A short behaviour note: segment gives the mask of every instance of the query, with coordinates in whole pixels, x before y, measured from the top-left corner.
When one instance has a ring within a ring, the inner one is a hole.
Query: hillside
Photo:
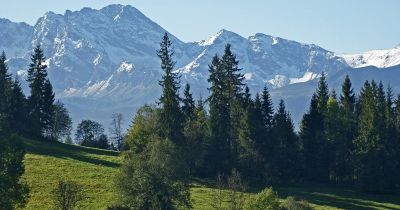
[[[60,179],[71,180],[78,182],[83,186],[86,195],[86,199],[80,203],[79,209],[104,209],[116,199],[116,194],[113,185],[114,177],[118,170],[121,161],[116,152],[95,149],[58,143],[41,142],[29,140],[25,140],[27,152],[25,160],[26,171],[24,177],[30,188],[30,199],[25,209],[52,209],[52,202],[50,193]],[[308,201],[317,209],[400,209],[400,195],[389,195],[373,196],[357,193],[351,190],[339,188],[315,187],[299,188],[281,188],[274,188],[283,196],[291,195]],[[194,209],[210,209],[210,205],[213,201],[213,196],[212,189],[206,186],[207,184],[196,181],[192,188],[192,196]]]
[[[27,152],[25,159],[25,172],[24,179],[28,182],[30,189],[30,198],[26,209],[52,209],[52,202],[50,194],[60,179],[75,181],[83,186],[86,197],[79,207],[79,209],[104,209],[116,198],[113,186],[113,180],[120,164],[120,160],[117,153],[109,151],[88,148],[58,143],[50,143],[27,140],[25,140]]]

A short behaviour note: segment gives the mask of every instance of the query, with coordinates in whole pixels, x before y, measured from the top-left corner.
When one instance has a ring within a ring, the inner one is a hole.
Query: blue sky
[[[64,0],[60,1],[50,0],[0,0],[0,17],[7,18],[13,21],[26,22],[32,25],[47,11],[53,11],[57,13],[64,13],[65,9],[78,10],[84,7],[101,8],[109,4],[117,3],[122,4],[129,4],[139,9],[147,16],[184,41],[198,41],[206,38],[223,28],[237,33],[245,37],[252,35],[259,32],[306,43],[314,43],[334,52],[349,53],[362,52],[367,50],[391,48],[400,43],[400,0],[274,0],[172,0],[117,0],[113,1],[105,0]]]

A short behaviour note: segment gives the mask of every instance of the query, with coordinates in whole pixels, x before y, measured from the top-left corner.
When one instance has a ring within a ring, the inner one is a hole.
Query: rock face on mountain
[[[312,81],[323,71],[329,75],[336,75],[348,71],[349,65],[355,67],[373,63],[365,60],[366,56],[352,55],[338,56],[334,53],[312,44],[304,44],[259,33],[247,38],[226,30],[222,30],[207,39],[198,42],[184,43],[133,7],[118,5],[111,5],[99,10],[84,8],[78,12],[67,11],[63,14],[47,13],[32,26],[22,23],[15,23],[0,18],[0,50],[4,50],[9,58],[8,64],[11,71],[21,77],[25,77],[32,49],[37,45],[41,45],[47,58],[49,76],[53,84],[57,97],[65,103],[70,111],[75,122],[88,118],[97,120],[107,125],[112,112],[122,112],[129,120],[136,108],[146,103],[153,103],[161,93],[158,81],[162,75],[159,59],[155,55],[164,32],[169,34],[175,50],[176,69],[181,75],[182,84],[189,82],[196,97],[208,95],[208,65],[215,54],[222,55],[225,44],[230,43],[246,78],[246,82],[253,92],[258,92],[266,85],[275,92],[276,97],[289,97],[284,90],[296,84]],[[393,53],[398,62],[399,53]],[[306,98],[309,94],[298,93]]]

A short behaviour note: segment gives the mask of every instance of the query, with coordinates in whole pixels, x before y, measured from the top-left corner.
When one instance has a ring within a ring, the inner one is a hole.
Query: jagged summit
[[[67,11],[63,14],[48,12],[41,17],[34,26],[14,23],[5,19],[0,19],[0,51],[5,50],[9,59],[8,64],[12,73],[24,76],[30,60],[29,56],[36,44],[41,44],[47,60],[49,74],[58,98],[65,102],[75,121],[87,118],[98,120],[106,124],[111,112],[120,112],[130,116],[138,105],[154,102],[160,92],[158,82],[162,74],[156,53],[161,39],[165,32],[169,34],[175,50],[176,70],[181,73],[182,83],[190,82],[195,96],[208,95],[208,65],[215,54],[222,55],[225,45],[230,43],[248,84],[253,92],[258,92],[266,85],[273,90],[299,83],[306,83],[315,79],[323,71],[332,76],[348,68],[348,64],[339,56],[316,45],[302,43],[259,33],[246,38],[234,32],[223,29],[203,41],[188,43],[183,42],[132,6],[113,4],[100,9],[83,8],[77,11]],[[400,48],[390,49],[390,58],[399,58],[400,54],[396,54]],[[104,116],[97,116],[97,111],[103,111]],[[397,62],[391,62],[384,65],[391,65]],[[347,59],[348,63],[352,64],[351,60]]]
[[[214,42],[225,42],[229,41],[245,39],[241,36],[240,35],[233,32],[225,29],[221,29],[221,30],[216,33],[217,34],[212,35],[205,40],[198,42],[200,46],[208,46],[214,44],[216,43]]]
[[[400,65],[400,45],[398,45],[394,47],[395,48],[380,50],[376,50],[368,51],[363,53],[355,54],[349,54],[341,55],[346,61],[349,65],[355,68],[357,68],[369,66],[374,66],[380,68],[385,68]]]

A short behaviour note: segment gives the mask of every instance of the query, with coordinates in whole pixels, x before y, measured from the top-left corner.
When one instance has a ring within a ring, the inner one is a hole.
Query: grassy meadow
[[[117,199],[116,192],[113,186],[114,178],[122,161],[116,152],[108,151],[58,143],[42,142],[29,140],[25,140],[27,152],[25,160],[25,174],[23,178],[28,184],[30,188],[30,197],[25,209],[37,210],[54,209],[51,194],[52,189],[57,185],[58,181],[62,179],[75,181],[83,187],[85,195],[85,199],[79,203],[78,209],[104,209],[113,203]],[[326,210],[333,209],[400,209],[400,193],[389,195],[372,195],[362,194],[356,191],[342,188],[320,187],[276,187],[274,188],[279,194],[283,198],[290,195],[302,200],[306,200],[316,209]],[[211,205],[214,201],[214,194],[212,189],[207,182],[195,181],[191,189],[191,193],[194,209],[205,210],[212,209]],[[253,196],[250,192],[246,196]]]

